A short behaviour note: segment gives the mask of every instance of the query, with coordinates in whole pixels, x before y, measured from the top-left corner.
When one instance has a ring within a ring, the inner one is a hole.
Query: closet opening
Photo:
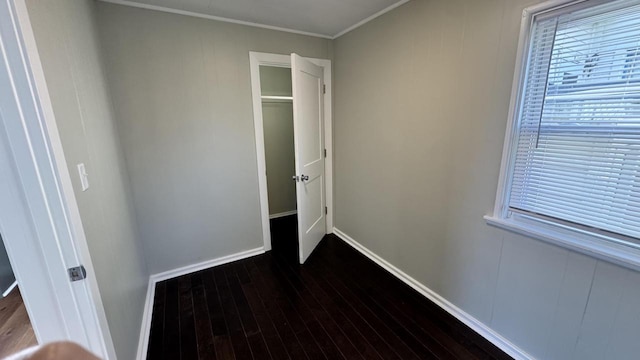
[[[296,186],[295,152],[294,137],[293,106],[291,68],[263,65],[258,68],[260,72],[261,100],[266,171],[270,232],[272,243],[272,249],[279,254],[295,261],[298,253],[298,232]]]

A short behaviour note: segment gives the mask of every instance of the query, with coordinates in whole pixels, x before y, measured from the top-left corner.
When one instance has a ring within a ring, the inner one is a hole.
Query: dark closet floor
[[[507,355],[450,315],[334,236],[327,235],[303,267],[297,264],[297,236],[295,216],[271,220],[273,252],[157,283],[148,354],[148,359],[446,359],[511,359]]]

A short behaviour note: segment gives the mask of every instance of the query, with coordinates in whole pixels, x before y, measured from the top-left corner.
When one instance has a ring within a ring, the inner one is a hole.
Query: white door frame
[[[117,359],[106,318],[63,151],[32,29],[24,0],[7,0],[0,2],[0,67],[5,68],[7,76],[0,76],[0,83],[11,100],[11,106],[4,109],[0,115],[0,142],[2,146],[0,158],[1,176],[0,227],[5,245],[38,341],[42,343],[58,340],[76,341],[104,359]],[[83,264],[88,275],[85,280],[70,282],[66,269]]]
[[[267,184],[263,118],[262,109],[260,74],[259,70],[260,66],[267,66],[291,68],[291,55],[286,55],[256,52],[249,52],[250,61],[253,107],[258,174],[263,237],[265,251],[271,250],[271,241]],[[325,147],[327,151],[327,156],[325,160],[325,179],[326,183],[325,194],[325,203],[327,207],[326,224],[326,234],[333,233],[333,161],[332,118],[332,78],[331,61],[326,59],[304,58],[315,64],[324,68],[324,83],[326,87],[324,106],[324,117]]]

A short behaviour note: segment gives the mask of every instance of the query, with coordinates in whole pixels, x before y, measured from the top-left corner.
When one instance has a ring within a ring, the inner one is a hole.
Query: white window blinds
[[[621,0],[589,7],[581,6],[534,20],[531,36],[517,124],[517,138],[508,204],[511,211],[554,219],[640,239],[640,6],[637,1]]]

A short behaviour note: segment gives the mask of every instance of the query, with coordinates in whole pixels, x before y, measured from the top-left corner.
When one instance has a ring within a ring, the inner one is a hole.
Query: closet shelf
[[[289,102],[293,100],[293,97],[291,96],[264,96],[264,95],[260,97],[263,101],[267,101],[272,102],[270,101],[277,102]]]

